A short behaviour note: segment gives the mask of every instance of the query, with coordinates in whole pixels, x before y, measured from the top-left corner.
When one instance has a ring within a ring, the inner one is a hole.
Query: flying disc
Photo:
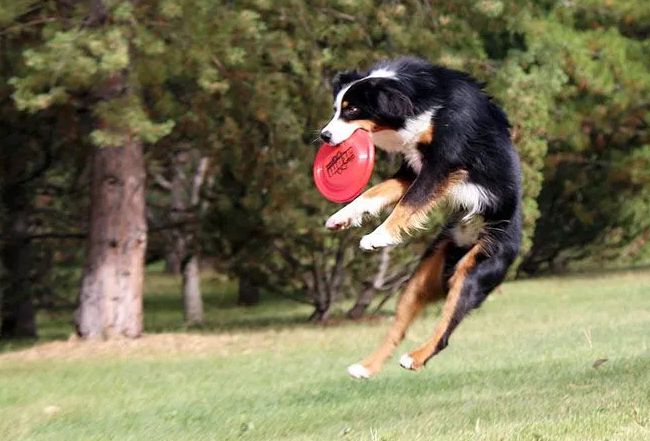
[[[322,144],[317,153],[313,167],[313,177],[317,188],[324,197],[332,202],[341,203],[350,201],[360,194],[366,186],[372,174],[374,166],[375,149],[369,133],[359,128],[344,142],[336,146],[326,143]]]

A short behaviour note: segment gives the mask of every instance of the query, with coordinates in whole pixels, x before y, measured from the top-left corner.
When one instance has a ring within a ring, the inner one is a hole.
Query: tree
[[[24,52],[27,73],[10,80],[16,91],[13,96],[19,108],[33,112],[59,105],[70,104],[93,113],[89,136],[95,146],[91,159],[91,197],[87,249],[78,307],[75,318],[78,333],[83,337],[92,338],[117,336],[136,337],[142,332],[142,292],[144,255],[147,237],[144,200],[145,178],[143,142],[153,142],[170,131],[171,123],[157,124],[151,121],[143,109],[141,91],[137,73],[138,56],[161,52],[161,47],[146,46],[146,30],[136,19],[137,13],[145,14],[128,1],[106,3],[96,0],[76,7],[65,5],[57,12],[64,15],[43,28],[43,44]]]
[[[201,250],[198,227],[202,209],[201,191],[205,181],[209,165],[209,157],[201,156],[201,152],[183,144],[172,150],[168,171],[169,180],[160,174],[156,174],[156,183],[164,190],[169,193],[169,205],[164,206],[169,209],[169,215],[164,218],[169,225],[166,229],[169,250],[168,253],[174,256],[171,260],[179,262],[179,271],[182,276],[182,295],[186,322],[191,325],[200,325],[203,321],[203,305],[200,287],[200,254]]]
[[[595,2],[556,5],[545,19],[536,22],[537,45],[548,54],[547,63],[554,62],[566,78],[565,85],[555,97],[552,117],[548,122],[549,153],[545,162],[545,183],[539,198],[540,208],[544,214],[537,224],[534,247],[524,262],[523,269],[531,274],[546,271],[564,271],[574,262],[594,266],[640,262],[648,257],[650,231],[650,202],[647,184],[649,180],[650,110],[650,48],[647,43],[650,8],[633,1],[603,5]]]

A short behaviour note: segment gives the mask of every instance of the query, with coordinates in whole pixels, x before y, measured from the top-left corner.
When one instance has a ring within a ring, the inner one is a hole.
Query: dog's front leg
[[[328,229],[337,230],[360,226],[363,220],[364,216],[375,216],[380,213],[382,209],[397,202],[406,192],[410,184],[407,179],[397,178],[392,178],[377,185],[369,189],[360,196],[330,217],[325,224]]]
[[[462,169],[449,173],[440,180],[433,171],[420,173],[408,190],[385,221],[371,233],[362,237],[360,247],[365,250],[372,250],[400,243],[404,234],[423,226],[430,212],[446,195],[453,186],[466,180],[468,173]]]

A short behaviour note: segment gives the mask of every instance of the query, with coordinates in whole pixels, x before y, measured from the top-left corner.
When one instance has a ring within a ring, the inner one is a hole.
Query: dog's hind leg
[[[436,326],[433,336],[416,350],[402,356],[399,364],[406,369],[416,370],[424,366],[427,361],[446,347],[451,334],[465,316],[473,309],[478,307],[492,290],[503,280],[514,255],[510,255],[504,252],[489,255],[483,249],[482,243],[478,242],[469,249],[466,253],[456,264],[449,280],[449,288],[446,300],[442,311],[442,315]]]
[[[360,363],[349,366],[348,373],[355,378],[368,378],[380,371],[384,363],[393,353],[395,349],[403,339],[408,328],[414,319],[428,302],[444,296],[443,282],[442,278],[446,251],[450,243],[450,239],[438,238],[423,258],[415,272],[409,281],[400,298],[397,307],[394,321],[383,342],[377,350]]]

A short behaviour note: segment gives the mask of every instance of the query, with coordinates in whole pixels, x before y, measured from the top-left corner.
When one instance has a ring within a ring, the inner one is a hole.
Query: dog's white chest
[[[406,161],[416,173],[419,173],[422,167],[422,154],[417,148],[417,143],[421,136],[431,129],[432,119],[435,110],[431,110],[423,113],[415,117],[408,120],[403,128],[398,130],[383,130],[372,133],[373,141],[377,147],[391,153],[399,153],[403,154]]]

